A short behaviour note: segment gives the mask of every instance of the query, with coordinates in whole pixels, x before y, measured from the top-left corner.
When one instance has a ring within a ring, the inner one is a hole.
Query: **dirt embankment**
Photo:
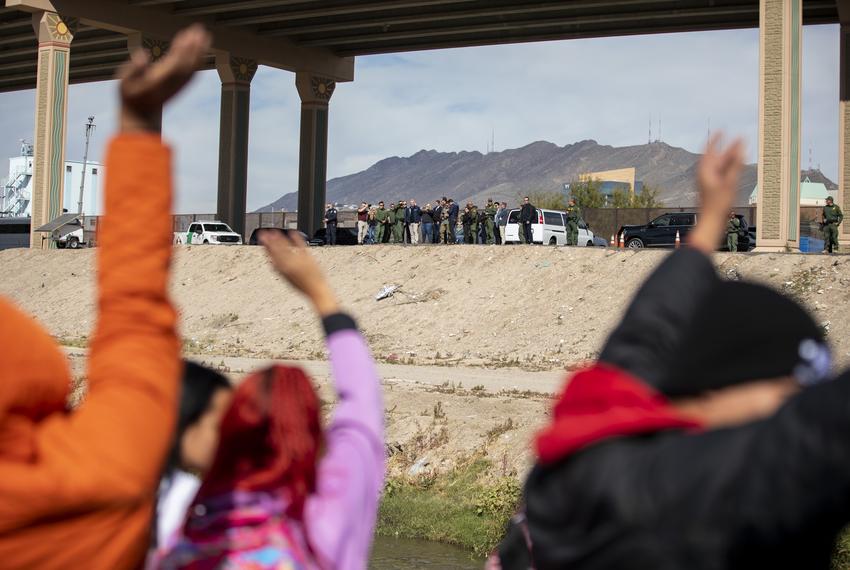
[[[396,474],[449,470],[463,457],[482,453],[493,462],[493,476],[522,473],[529,462],[529,439],[546,418],[553,393],[568,365],[594,357],[642,280],[667,253],[536,247],[383,247],[315,249],[347,309],[357,318],[379,363],[384,378],[391,465]],[[271,358],[303,360],[330,400],[321,330],[307,305],[270,271],[260,247],[179,247],[174,264],[173,293],[179,307],[186,351],[238,375]],[[13,299],[67,345],[82,346],[91,334],[94,312],[93,251],[0,251],[0,293]],[[803,301],[827,330],[838,364],[850,364],[850,258],[775,254],[717,255],[715,259],[721,276],[765,282]],[[393,297],[377,302],[374,295],[388,283],[401,287]],[[747,336],[747,322],[740,322],[740,335]]]
[[[317,248],[315,252],[348,310],[355,315],[368,338],[377,359],[389,362],[553,370],[594,356],[644,277],[665,256],[664,252],[634,252],[576,248],[474,246],[408,248],[392,246],[356,248]],[[189,352],[269,358],[312,359],[323,358],[322,332],[305,303],[271,272],[260,247],[179,247],[174,264],[173,293],[182,314],[182,331]],[[91,335],[94,305],[93,274],[94,252],[8,250],[0,253],[0,291],[36,316],[55,336],[74,343]],[[778,254],[716,255],[720,274],[767,283],[804,301],[819,321],[829,324],[829,336],[840,362],[850,361],[850,258]],[[401,286],[393,297],[376,303],[375,295],[387,283]]]

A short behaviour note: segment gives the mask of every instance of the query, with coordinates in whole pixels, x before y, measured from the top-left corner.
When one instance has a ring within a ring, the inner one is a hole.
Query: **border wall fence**
[[[697,211],[696,207],[663,207],[661,208],[589,208],[582,211],[584,219],[594,234],[609,240],[622,225],[642,225],[665,213],[676,212],[692,212]],[[821,233],[819,223],[822,210],[821,206],[800,206],[800,237],[821,238]],[[744,216],[750,226],[756,226],[757,206],[735,207],[735,212]]]
[[[588,208],[582,211],[583,217],[593,233],[607,240],[623,225],[638,225],[645,224],[664,213],[696,211],[696,207],[664,207],[660,208]],[[297,212],[281,212],[255,212],[246,214],[244,242],[248,240],[255,229],[269,227],[297,229]],[[800,206],[800,237],[821,238],[819,223],[822,208],[818,206]],[[187,231],[190,224],[196,221],[211,220],[217,219],[215,214],[175,214],[172,226],[174,232]],[[340,227],[356,227],[356,211],[342,209],[339,213]],[[94,242],[98,220],[97,216],[85,217],[84,228],[90,243]],[[743,215],[751,227],[755,225],[757,208],[752,206],[734,208],[736,212]]]

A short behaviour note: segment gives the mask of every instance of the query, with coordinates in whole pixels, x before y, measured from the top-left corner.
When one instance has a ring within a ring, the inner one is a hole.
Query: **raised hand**
[[[690,233],[689,242],[691,246],[705,253],[710,253],[716,250],[724,232],[729,212],[734,205],[738,189],[740,174],[744,164],[744,145],[742,139],[737,139],[723,150],[721,146],[722,136],[718,133],[712,137],[697,168],[697,182],[700,198],[700,209],[696,228]]]
[[[260,243],[265,247],[273,266],[281,276],[285,278],[293,287],[305,295],[312,303],[320,316],[326,316],[339,311],[339,305],[321,269],[313,256],[308,250],[302,236],[296,232],[288,232],[284,234],[277,231],[265,231],[260,233],[259,238]]]
[[[742,139],[737,139],[723,150],[721,147],[722,135],[718,133],[712,137],[698,166],[697,175],[697,181],[700,198],[702,215],[712,215],[716,214],[725,217],[733,206],[737,193],[740,174],[744,164],[744,145]]]
[[[152,63],[146,51],[141,49],[135,51],[128,62],[119,69],[117,77],[120,81],[120,95],[122,104],[121,117],[121,130],[125,132],[138,131],[160,131],[161,107],[185,86],[195,73],[211,46],[211,36],[202,25],[196,24],[178,33],[174,38],[167,54],[157,62]]]

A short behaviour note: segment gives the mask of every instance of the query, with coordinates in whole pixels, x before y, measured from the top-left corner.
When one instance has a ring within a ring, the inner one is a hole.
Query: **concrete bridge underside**
[[[354,80],[354,56],[430,49],[593,37],[760,27],[759,243],[776,249],[796,248],[799,186],[799,138],[801,25],[841,22],[840,185],[838,204],[848,209],[850,173],[850,111],[845,103],[850,95],[846,41],[850,34],[850,0],[469,0],[6,0],[0,11],[0,92],[36,88],[33,228],[59,214],[62,201],[65,120],[68,84],[109,79],[135,46],[146,48],[156,58],[166,52],[173,32],[196,20],[213,29],[216,42],[205,67],[217,69],[222,82],[219,158],[218,215],[241,233],[246,205],[250,84],[259,64],[292,72],[302,101],[299,182],[299,228],[311,235],[320,225],[324,202],[329,104],[336,82]],[[41,247],[42,237],[33,235],[33,246]],[[850,233],[842,230],[842,241],[850,242]]]

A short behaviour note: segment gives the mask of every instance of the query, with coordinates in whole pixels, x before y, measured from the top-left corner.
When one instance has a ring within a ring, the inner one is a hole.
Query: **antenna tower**
[[[652,144],[652,123],[651,112],[649,115],[649,119],[648,124],[649,122],[648,135],[648,144]]]
[[[96,127],[94,123],[95,116],[89,116],[88,121],[85,125],[85,148],[83,160],[83,164],[81,178],[81,182],[79,194],[78,209],[78,213],[80,216],[83,212],[83,198],[88,154],[90,138]]]

